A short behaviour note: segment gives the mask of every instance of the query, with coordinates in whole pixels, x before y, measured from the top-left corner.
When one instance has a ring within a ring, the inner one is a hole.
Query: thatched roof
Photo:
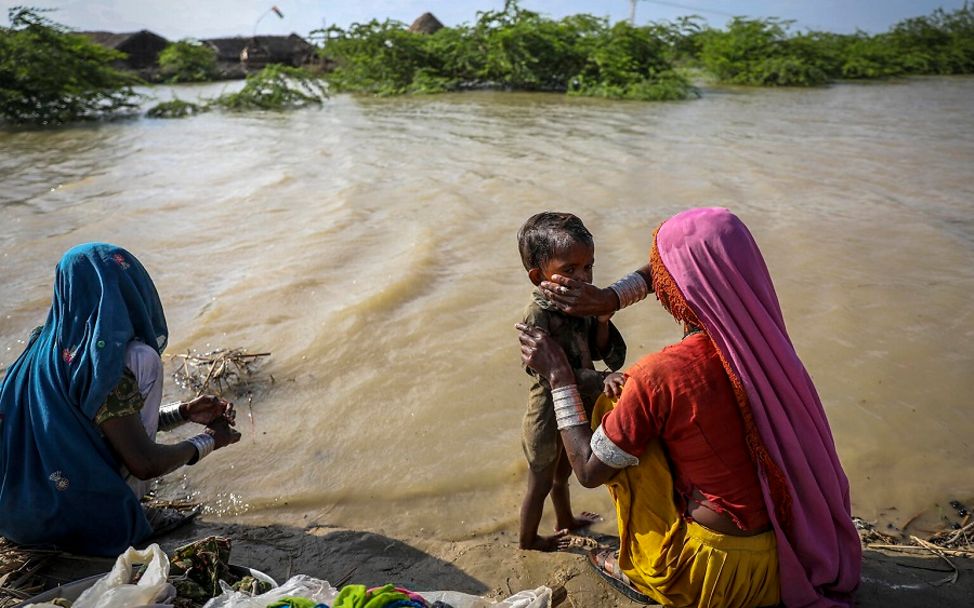
[[[431,34],[443,28],[444,26],[432,13],[426,12],[416,19],[409,28],[409,31],[416,33]]]
[[[315,47],[293,32],[290,36],[266,36],[218,38],[202,40],[217,52],[217,60],[227,62],[240,62],[244,56],[249,61],[257,60],[270,63],[285,63],[296,66],[305,63],[314,52]]]
[[[240,54],[246,46],[250,39],[249,37],[228,37],[224,38],[215,38],[202,40],[201,42],[208,45],[213,48],[217,55],[218,60],[236,62],[240,61]]]
[[[150,39],[156,42],[160,41],[165,44],[168,44],[168,40],[148,30],[141,30],[137,32],[118,33],[103,31],[83,31],[78,33],[87,37],[98,44],[109,48],[118,49],[137,39]]]
[[[152,66],[156,63],[158,55],[170,42],[163,37],[148,30],[141,30],[137,32],[119,33],[100,31],[78,32],[102,46],[127,53],[128,57],[122,62],[132,68],[140,68]]]

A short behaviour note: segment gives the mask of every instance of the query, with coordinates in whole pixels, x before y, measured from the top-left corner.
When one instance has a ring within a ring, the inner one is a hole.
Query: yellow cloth
[[[664,606],[685,607],[739,608],[778,605],[780,596],[776,545],[774,531],[748,537],[731,536],[712,531],[684,518],[675,506],[672,475],[663,448],[655,439],[642,456],[639,465],[621,470],[606,486],[616,507],[620,542],[619,567],[637,589]],[[614,401],[602,397],[595,405],[591,423],[596,429],[604,414],[613,408]]]

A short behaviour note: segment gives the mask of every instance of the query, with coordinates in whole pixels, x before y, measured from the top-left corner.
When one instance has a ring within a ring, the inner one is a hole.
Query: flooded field
[[[43,131],[0,133],[0,365],[10,365],[49,306],[54,265],[64,250],[80,242],[103,239],[125,246],[141,259],[157,283],[170,322],[170,353],[223,346],[273,352],[264,369],[276,382],[257,393],[252,424],[240,403],[242,442],[179,474],[162,489],[169,494],[190,492],[209,501],[212,516],[258,523],[321,523],[460,538],[516,528],[526,467],[519,443],[527,386],[512,329],[531,293],[515,247],[515,231],[528,216],[543,209],[570,210],[584,219],[596,238],[596,284],[605,285],[646,261],[652,228],[674,212],[693,206],[729,206],[748,224],[764,251],[794,341],[820,391],[851,483],[855,513],[901,524],[913,514],[953,498],[974,498],[974,181],[974,78],[927,78],[879,85],[841,85],[815,90],[708,90],[699,101],[653,104],[602,101],[543,94],[487,93],[388,99],[333,97],[321,108],[285,114],[209,114],[177,121],[137,119]],[[652,300],[614,317],[629,345],[629,362],[680,338],[680,330]],[[576,506],[606,513],[612,508],[603,490],[574,489]],[[220,91],[212,87],[178,89],[181,99]]]

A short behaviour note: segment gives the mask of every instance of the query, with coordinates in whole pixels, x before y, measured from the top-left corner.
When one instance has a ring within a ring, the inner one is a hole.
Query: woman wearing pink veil
[[[662,223],[654,237],[648,265],[603,290],[558,276],[540,286],[549,299],[570,315],[606,314],[639,301],[653,290],[663,307],[684,325],[685,339],[639,361],[627,373],[627,381],[616,404],[604,400],[588,422],[563,352],[538,328],[519,326],[523,362],[550,380],[558,426],[576,476],[588,488],[605,483],[616,506],[620,539],[619,552],[592,553],[589,561],[604,578],[632,599],[670,606],[750,607],[755,606],[820,607],[849,605],[860,578],[861,548],[850,514],[849,484],[837,456],[827,418],[815,389],[788,336],[772,282],[760,252],[745,224],[724,208],[686,210]]]

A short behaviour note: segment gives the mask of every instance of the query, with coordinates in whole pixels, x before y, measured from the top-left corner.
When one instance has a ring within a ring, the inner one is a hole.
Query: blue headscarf
[[[44,326],[32,336],[25,351],[9,368],[0,386],[0,535],[20,544],[47,545],[78,553],[115,556],[152,533],[138,500],[120,474],[120,464],[92,419],[122,376],[128,342],[137,339],[163,353],[169,335],[160,299],[151,278],[138,260],[124,249],[105,243],[88,243],[69,250],[57,265],[52,305]]]

